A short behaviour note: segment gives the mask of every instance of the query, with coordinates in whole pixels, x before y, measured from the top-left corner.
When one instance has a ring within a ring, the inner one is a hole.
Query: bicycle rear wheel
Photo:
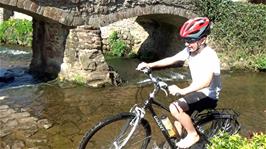
[[[89,131],[85,134],[80,144],[79,148],[82,149],[119,149],[123,147],[124,148],[131,149],[146,149],[151,138],[151,129],[149,123],[144,119],[141,120],[139,125],[138,123],[137,126],[135,130],[132,129],[134,129],[133,124],[136,119],[135,115],[131,113],[122,113],[106,119],[102,121],[97,124]],[[122,144],[129,135],[129,139],[124,146]]]
[[[212,138],[220,133],[227,133],[230,135],[236,134],[240,129],[240,126],[235,116],[231,114],[217,113],[217,110],[216,112],[208,114],[207,116],[199,120],[196,124],[197,128],[200,133],[200,134],[204,135],[206,139]]]

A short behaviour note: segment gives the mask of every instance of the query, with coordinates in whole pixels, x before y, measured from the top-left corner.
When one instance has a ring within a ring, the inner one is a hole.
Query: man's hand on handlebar
[[[168,88],[169,93],[174,96],[177,96],[182,95],[180,94],[181,90],[178,86],[174,85],[169,85]]]
[[[169,93],[174,96],[178,96],[182,94],[180,94],[181,89],[175,85],[172,85],[168,86],[167,83],[163,82],[160,78],[156,78],[151,74],[151,70],[147,63],[143,62],[141,63],[137,66],[136,70],[141,71],[145,74],[147,74],[149,77],[151,82],[152,82],[157,86],[163,91],[164,91],[167,97],[168,93]]]
[[[139,70],[140,71],[146,68],[150,68],[148,65],[148,63],[142,62],[137,66],[136,70]]]

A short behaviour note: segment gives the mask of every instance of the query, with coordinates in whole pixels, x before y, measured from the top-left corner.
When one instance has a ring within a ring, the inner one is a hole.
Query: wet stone
[[[72,141],[70,139],[66,139],[68,138],[61,135],[57,134],[51,138],[51,143],[54,148],[73,148],[68,145],[72,144]]]
[[[15,149],[24,149],[25,145],[25,143],[24,142],[20,140],[18,140],[14,141],[14,144],[12,145],[12,149],[14,148]]]
[[[10,107],[7,105],[0,105],[0,110],[8,109]],[[2,97],[5,97],[3,96],[1,97],[0,98],[1,101]]]
[[[27,149],[52,149],[48,146],[34,146],[36,147],[31,147]]]
[[[8,128],[11,129],[15,128],[18,124],[17,120],[11,120],[7,121],[8,122],[4,125]]]
[[[30,113],[23,109],[17,109],[16,111],[8,106],[9,105],[1,105],[0,108],[0,139],[3,139],[8,137],[8,141],[3,143],[0,140],[0,148],[7,149],[24,149],[26,146],[25,141],[29,141],[25,138],[28,138],[32,136],[38,132],[39,127],[37,126],[38,124],[37,123],[38,119],[34,117],[31,116]],[[47,142],[48,142],[46,138],[35,138],[35,142],[39,143],[38,144],[38,148],[41,149],[49,149],[48,145],[47,147]],[[42,120],[38,121],[46,128],[51,127],[51,124],[47,121],[49,120]],[[18,140],[19,137],[22,140]],[[31,147],[36,147],[36,145],[35,145]]]
[[[9,116],[11,114],[15,113],[16,112],[12,109],[1,109],[0,112],[1,113],[0,116],[0,121],[1,119],[2,118]]]
[[[26,139],[27,143],[32,144],[47,144],[48,140],[46,139],[27,139],[27,141]]]
[[[11,149],[10,145],[7,144],[7,143],[0,141],[0,148],[3,149]]]
[[[0,138],[4,137],[10,134],[12,132],[8,129],[4,128],[2,129],[1,127],[0,132]]]
[[[43,128],[48,129],[52,127],[52,123],[51,123],[46,119],[40,119],[42,120],[38,120],[37,123],[39,128]]]
[[[81,116],[80,116],[76,114],[65,114],[63,118],[62,116],[62,120],[65,121],[71,121],[75,123],[76,122],[80,121],[81,120]]]
[[[20,123],[36,123],[37,119],[38,118],[32,117],[28,117],[24,118],[19,118],[18,121]]]
[[[35,134],[38,130],[36,127],[34,128],[35,127],[27,129],[19,130],[15,133],[20,136],[29,137]]]
[[[68,122],[64,124],[63,125],[62,127],[64,131],[63,132],[64,136],[68,136],[79,133],[80,130],[79,129],[75,124],[71,122]]]
[[[21,124],[17,127],[19,131],[20,130],[22,130],[33,129],[31,128],[37,129],[37,125],[34,123],[28,122],[26,123]]]
[[[46,131],[48,132],[48,133],[52,135],[55,135],[60,133],[61,126],[57,125],[54,126]]]
[[[4,123],[6,123],[11,120],[13,120],[13,118],[11,117],[3,117],[5,118],[0,118],[0,121]]]
[[[21,113],[16,113],[12,114],[12,117],[16,119],[24,117],[28,117],[31,115],[27,112],[23,112]]]

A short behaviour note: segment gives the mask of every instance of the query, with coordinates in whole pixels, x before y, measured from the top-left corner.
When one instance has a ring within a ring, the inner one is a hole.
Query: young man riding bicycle
[[[200,112],[201,111],[208,108],[216,108],[217,102],[221,88],[220,73],[220,63],[216,53],[212,48],[208,47],[206,43],[206,39],[210,31],[210,22],[208,18],[204,17],[200,17],[198,18],[190,19],[184,23],[180,30],[180,36],[184,41],[186,47],[175,55],[170,57],[165,58],[156,62],[148,63],[143,62],[138,65],[137,69],[140,69],[146,67],[154,68],[167,66],[172,65],[178,62],[187,60],[189,67],[192,79],[192,83],[188,87],[184,88],[180,88],[175,85],[170,85],[168,88],[170,94],[174,95],[179,94],[183,96],[183,97],[171,103],[169,107],[172,115],[178,120],[174,124],[176,128],[179,135],[181,135],[182,125],[187,132],[186,137],[177,142],[177,146],[181,148],[187,148],[193,145],[199,140],[199,136],[192,123],[190,116],[192,112],[196,110]]]

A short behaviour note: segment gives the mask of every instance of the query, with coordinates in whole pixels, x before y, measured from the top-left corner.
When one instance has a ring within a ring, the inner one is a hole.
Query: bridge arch
[[[104,26],[115,22],[120,20],[138,16],[144,16],[158,14],[166,15],[170,15],[179,17],[190,18],[197,16],[193,11],[194,10],[188,10],[184,8],[180,7],[169,6],[161,5],[156,5],[154,6],[147,6],[141,7],[139,6],[134,8],[130,8],[113,13],[102,16],[94,17],[87,20],[86,19],[86,24],[93,26]]]
[[[58,15],[53,15],[54,13],[65,14],[59,10],[61,9],[59,9],[54,8],[53,11],[51,8],[47,7],[43,7],[39,6],[35,3],[28,1],[21,2],[23,1],[14,2],[16,1],[12,2],[13,1],[7,2],[3,1],[1,2],[0,3],[0,7],[13,11],[19,12],[27,15],[32,17],[33,18],[47,22],[60,23],[60,21],[62,18],[59,18]],[[63,15],[61,15],[61,17],[65,16]],[[54,12],[57,11],[59,12]]]

